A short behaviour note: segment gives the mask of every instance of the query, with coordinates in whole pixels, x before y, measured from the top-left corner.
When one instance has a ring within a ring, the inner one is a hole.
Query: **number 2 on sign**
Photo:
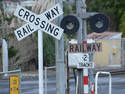
[[[88,54],[84,54],[82,58],[83,62],[89,62],[89,55]]]

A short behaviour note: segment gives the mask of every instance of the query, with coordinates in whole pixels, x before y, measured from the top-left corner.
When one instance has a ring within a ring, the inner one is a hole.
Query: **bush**
[[[15,49],[12,45],[9,49],[8,47],[8,57],[11,58],[15,56],[16,56],[16,55],[18,51],[19,50]]]

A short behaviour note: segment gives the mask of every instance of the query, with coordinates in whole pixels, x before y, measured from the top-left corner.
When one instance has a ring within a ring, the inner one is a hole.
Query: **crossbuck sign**
[[[14,31],[16,36],[19,41],[26,37],[34,32],[39,29],[50,35],[59,40],[60,40],[60,39],[62,35],[64,30],[63,29],[59,27],[54,24],[50,23],[50,21],[54,20],[54,19],[63,14],[63,12],[59,4],[56,4],[56,5],[43,13],[39,15],[37,15],[34,13],[30,11],[23,7],[19,6],[17,6],[17,8],[15,12],[14,11],[14,15],[23,20],[27,22],[27,24],[26,24]]]

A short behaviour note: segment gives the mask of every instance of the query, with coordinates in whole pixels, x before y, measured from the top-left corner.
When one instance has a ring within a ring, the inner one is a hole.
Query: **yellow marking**
[[[10,94],[19,94],[19,76],[15,75],[11,75],[10,78]]]

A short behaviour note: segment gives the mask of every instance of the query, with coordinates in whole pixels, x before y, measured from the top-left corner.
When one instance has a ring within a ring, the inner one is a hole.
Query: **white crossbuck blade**
[[[34,32],[39,29],[50,35],[59,40],[60,40],[60,39],[62,35],[64,30],[56,25],[49,22],[51,21],[63,14],[63,12],[59,4],[57,4],[51,8],[43,13],[39,15],[37,15],[34,13],[30,11],[23,7],[19,6],[17,6],[17,8],[15,12],[14,11],[14,15],[23,20],[27,22],[27,24],[26,24],[14,31],[16,36],[19,41],[26,37]]]

